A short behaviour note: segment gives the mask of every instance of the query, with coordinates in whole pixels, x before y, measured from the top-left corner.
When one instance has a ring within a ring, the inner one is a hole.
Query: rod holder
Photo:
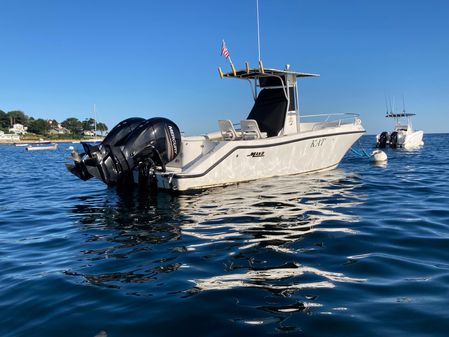
[[[265,73],[264,68],[262,61],[263,60],[259,60],[259,68],[261,73]]]
[[[229,64],[231,65],[231,68],[234,76],[236,76],[236,70],[233,63]]]
[[[245,62],[246,73],[249,74],[250,73],[250,69],[249,64],[248,62]]]

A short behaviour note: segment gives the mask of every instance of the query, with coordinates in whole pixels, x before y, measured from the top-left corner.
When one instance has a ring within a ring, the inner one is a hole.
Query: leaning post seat
[[[257,121],[252,119],[248,119],[246,120],[241,120],[240,125],[241,126],[242,138],[244,140],[249,140],[265,138],[267,137],[267,133],[265,132],[261,132],[258,125]]]
[[[234,126],[230,120],[219,120],[218,122],[221,135],[222,135],[223,140],[228,141],[236,140],[241,138],[239,134],[238,135],[234,127]]]

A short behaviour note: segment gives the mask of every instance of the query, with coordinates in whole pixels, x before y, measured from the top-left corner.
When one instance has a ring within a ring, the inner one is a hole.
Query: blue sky
[[[257,60],[255,0],[200,1],[88,0],[67,1],[59,0],[0,0],[1,25],[0,32],[0,110],[20,109],[35,117],[62,119],[73,116],[82,119],[91,117],[93,103],[97,105],[97,119],[107,123],[110,128],[122,119],[132,116],[149,117],[162,116],[170,118],[188,134],[202,133],[216,129],[218,118],[238,121],[246,116],[252,104],[248,83],[235,80],[218,78],[217,67],[229,67],[219,51],[221,39],[225,39],[234,62],[238,68],[248,61],[254,66]],[[282,68],[289,62],[292,70],[319,73],[321,78],[303,79],[300,84],[300,107],[303,114],[359,112],[369,134],[391,128],[391,122],[385,118],[385,95],[395,96],[398,108],[402,110],[402,94],[408,111],[417,113],[414,126],[427,132],[449,132],[449,0],[260,0],[262,59],[266,67]]]

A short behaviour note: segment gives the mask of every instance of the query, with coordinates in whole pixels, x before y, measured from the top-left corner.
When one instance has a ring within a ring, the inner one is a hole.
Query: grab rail
[[[360,115],[356,113],[334,113],[332,114],[324,114],[306,115],[301,115],[301,118],[317,117],[321,117],[326,116],[329,118],[331,116],[345,116],[349,118],[352,117],[352,118],[359,117]]]
[[[301,123],[304,119],[313,118],[319,118],[322,120],[309,122],[305,121],[304,123],[314,123],[311,131],[328,127],[338,127],[344,124],[360,124],[361,122],[359,118],[360,115],[355,113],[335,113],[333,114],[327,114],[305,115],[301,115],[300,118]]]

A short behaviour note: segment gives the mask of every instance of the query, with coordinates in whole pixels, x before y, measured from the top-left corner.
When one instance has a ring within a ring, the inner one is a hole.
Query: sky
[[[126,0],[0,0],[0,110],[21,110],[32,117],[62,120],[69,117],[90,118],[95,103],[97,119],[112,127],[123,119],[134,116],[148,118],[160,116],[170,118],[187,134],[198,134],[216,130],[218,119],[230,119],[237,122],[246,117],[253,103],[249,86],[245,81],[219,78],[217,70],[219,66],[229,71],[229,65],[220,54],[220,42],[224,38],[236,68],[243,68],[245,60],[255,67],[257,60],[256,0],[199,1]],[[384,117],[386,111],[385,96],[395,101],[397,110],[402,110],[404,96],[406,111],[416,113],[413,126],[426,132],[449,132],[449,0],[259,0],[260,15],[261,57],[266,68],[283,68],[288,62],[291,70],[321,74],[318,78],[300,79],[300,114],[337,113],[346,112],[359,113],[367,132],[372,134],[393,128],[392,121]]]

